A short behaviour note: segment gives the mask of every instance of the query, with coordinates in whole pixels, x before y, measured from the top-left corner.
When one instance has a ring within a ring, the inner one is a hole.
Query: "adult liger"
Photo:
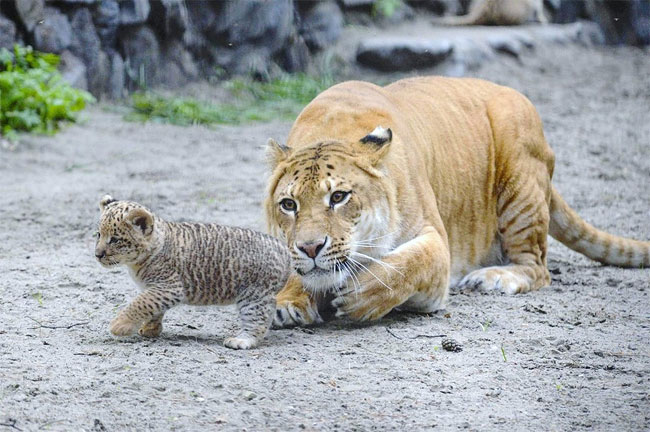
[[[277,297],[276,326],[301,325],[321,321],[319,309],[331,300],[340,313],[357,320],[377,320],[395,308],[428,313],[444,307],[450,285],[521,294],[550,284],[547,266],[547,234],[586,256],[606,264],[633,267],[650,267],[650,243],[617,237],[596,229],[577,216],[551,184],[555,158],[545,139],[540,118],[530,101],[517,91],[482,80],[428,77],[402,80],[382,88],[366,82],[344,82],[318,95],[300,114],[291,130],[286,147],[270,139],[268,148],[272,168],[265,207],[270,232],[285,239],[291,251],[295,273]]]

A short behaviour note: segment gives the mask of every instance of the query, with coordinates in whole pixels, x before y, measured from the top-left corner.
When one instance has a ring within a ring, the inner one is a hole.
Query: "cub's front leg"
[[[355,276],[348,278],[348,285],[331,304],[338,309],[337,316],[346,315],[353,319],[362,321],[380,319],[396,307],[403,305],[406,309],[424,312],[431,312],[443,307],[447,297],[450,267],[450,256],[448,248],[441,236],[433,227],[426,227],[413,240],[401,245],[379,261],[359,262],[353,253],[352,267],[357,272]]]
[[[110,330],[113,335],[120,336],[127,336],[131,335],[140,329],[140,334],[147,337],[157,337],[162,330],[162,320],[165,312],[170,308],[180,303],[182,299],[182,289],[176,286],[172,288],[148,288],[138,296],[124,309],[113,319],[110,325]]]

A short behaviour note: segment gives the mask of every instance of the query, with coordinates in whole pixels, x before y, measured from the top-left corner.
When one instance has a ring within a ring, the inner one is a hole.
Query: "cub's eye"
[[[96,231],[93,235],[95,239],[99,240],[98,239],[100,238],[100,234],[99,231]]]
[[[119,242],[120,241],[119,239],[115,237],[111,237],[110,241],[109,239],[109,244],[115,244]]]
[[[337,191],[336,191],[331,194],[330,199],[330,206],[333,206],[332,207],[336,204],[338,204],[345,200],[345,199],[349,194],[349,192]]]
[[[288,212],[295,212],[297,208],[297,205],[295,201],[291,199],[287,198],[286,198],[282,200],[281,199],[280,204],[282,208],[283,209]]]

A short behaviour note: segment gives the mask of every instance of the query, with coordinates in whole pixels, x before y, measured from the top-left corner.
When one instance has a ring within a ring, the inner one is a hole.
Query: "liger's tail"
[[[554,187],[553,187],[550,207],[551,217],[549,231],[550,235],[568,247],[592,259],[605,264],[623,267],[642,267],[650,268],[650,242],[634,240],[613,235],[597,229],[583,220],[564,200]]]

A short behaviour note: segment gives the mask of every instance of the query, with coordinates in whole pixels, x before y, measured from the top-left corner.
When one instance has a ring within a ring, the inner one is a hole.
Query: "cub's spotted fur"
[[[290,257],[286,247],[274,238],[251,230],[210,224],[166,222],[135,202],[117,201],[107,195],[100,201],[101,216],[95,254],[100,263],[106,267],[125,263],[134,279],[144,291],[111,321],[110,330],[114,335],[127,336],[138,330],[144,337],[157,337],[161,333],[163,316],[168,309],[181,303],[196,305],[225,304],[237,303],[241,322],[241,332],[235,337],[226,338],[224,345],[230,348],[243,349],[255,347],[263,338],[268,330],[275,310],[275,295],[285,284],[290,273]]]

